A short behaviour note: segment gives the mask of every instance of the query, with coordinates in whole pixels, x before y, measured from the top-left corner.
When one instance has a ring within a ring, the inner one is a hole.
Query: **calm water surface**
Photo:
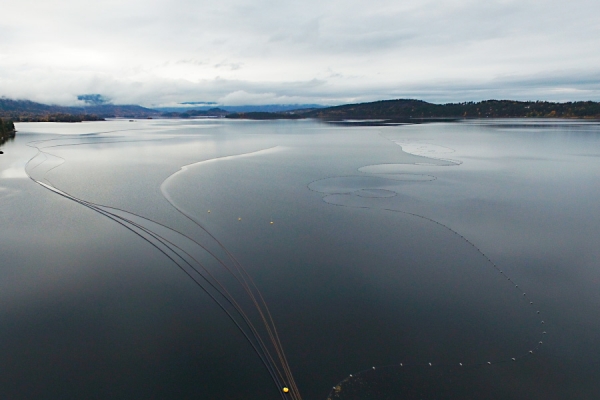
[[[593,122],[514,120],[371,127],[325,124],[309,121],[264,122],[207,120],[187,121],[111,121],[76,124],[17,124],[17,139],[4,144],[0,162],[0,341],[1,351],[0,398],[133,399],[284,399],[279,386],[290,382],[273,380],[257,353],[226,312],[240,322],[228,300],[235,300],[262,337],[267,337],[256,307],[227,269],[240,264],[256,284],[271,312],[292,373],[304,399],[590,399],[600,394],[600,319],[597,314],[600,307],[600,125]],[[193,272],[193,265],[203,265],[202,273],[228,293],[224,297]]]

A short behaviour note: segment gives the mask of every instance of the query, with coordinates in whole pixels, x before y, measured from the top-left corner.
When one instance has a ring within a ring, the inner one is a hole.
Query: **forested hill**
[[[370,103],[351,104],[313,110],[302,114],[303,116],[330,120],[339,119],[398,119],[421,118],[505,118],[528,117],[557,118],[600,118],[600,103],[591,101],[559,103],[541,101],[531,102],[523,102],[507,100],[490,100],[479,102],[474,102],[439,104],[434,104],[419,100],[401,99],[397,100],[378,101]]]
[[[82,107],[68,107],[42,104],[26,100],[16,100],[0,98],[0,117],[9,118],[15,121],[68,121],[95,120],[114,117],[133,118],[144,118],[154,116],[160,113],[154,110],[135,105],[115,105],[111,104],[93,105]]]

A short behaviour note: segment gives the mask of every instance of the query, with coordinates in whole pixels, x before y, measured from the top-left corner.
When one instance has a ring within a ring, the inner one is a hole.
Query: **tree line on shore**
[[[16,132],[14,123],[12,120],[8,119],[4,119],[0,118],[0,136],[5,137],[14,137]]]
[[[11,120],[4,119],[0,118],[0,145],[6,142],[6,141],[15,137],[16,130],[13,121]]]
[[[17,122],[72,122],[95,121],[102,121],[106,119],[93,114],[79,114],[57,113],[52,114],[44,114],[40,115],[32,114],[18,114],[12,117],[13,120]]]
[[[397,118],[430,119],[441,118],[592,118],[600,118],[600,103],[591,101],[572,102],[560,103],[541,101],[530,101],[526,102],[507,100],[489,100],[478,102],[435,104],[419,100],[409,100],[400,99],[338,106],[312,110],[302,114],[307,117],[326,119],[353,118],[359,119],[372,118],[392,119]]]

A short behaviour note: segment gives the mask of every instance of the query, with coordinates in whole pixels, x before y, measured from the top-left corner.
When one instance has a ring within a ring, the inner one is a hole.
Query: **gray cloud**
[[[490,0],[485,2],[469,0],[424,0],[419,2],[400,0],[307,0],[300,2],[223,0],[219,2],[183,0],[170,1],[162,0],[95,1],[87,0],[5,0],[2,14],[26,18],[3,18],[0,24],[0,95],[61,104],[75,104],[79,94],[99,93],[121,103],[160,105],[199,100],[232,104],[246,101],[252,103],[337,103],[405,97],[414,97],[437,102],[502,98],[564,100],[600,99],[599,77],[600,73],[600,29],[597,20],[600,4],[595,0],[574,0],[568,4],[550,0]]]

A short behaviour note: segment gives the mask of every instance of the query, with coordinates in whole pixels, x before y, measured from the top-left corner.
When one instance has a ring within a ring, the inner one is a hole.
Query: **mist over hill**
[[[4,98],[0,98],[0,117],[9,118],[15,121],[57,121],[76,122],[79,120],[95,120],[118,117],[125,118],[145,118],[160,115],[158,111],[146,108],[136,105],[119,105],[107,104],[96,102],[83,102],[87,105],[76,107],[69,107],[54,105],[48,105],[27,100],[16,100]]]
[[[196,104],[195,102],[186,102],[180,104],[191,105],[186,107],[158,107],[154,109],[165,112],[185,112],[190,110],[207,111],[217,108],[225,111],[231,113],[265,112],[273,113],[276,112],[281,112],[304,109],[310,109],[325,108],[326,106],[315,104],[278,104],[256,105],[249,105],[227,106],[205,103]]]

